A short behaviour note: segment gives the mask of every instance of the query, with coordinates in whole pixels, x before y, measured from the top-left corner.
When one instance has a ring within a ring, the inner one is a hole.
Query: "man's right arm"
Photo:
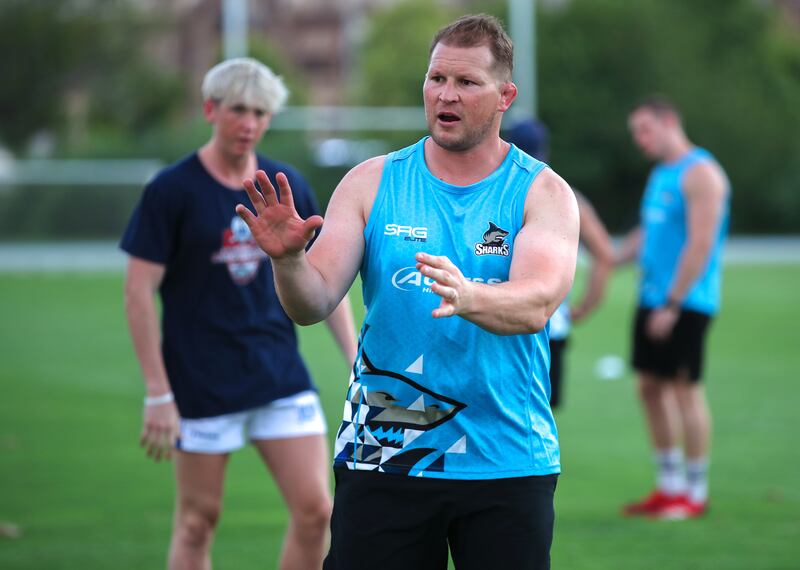
[[[615,255],[614,265],[619,266],[628,264],[634,262],[638,257],[642,239],[642,233],[641,226],[637,226],[625,236]]]
[[[270,255],[278,295],[282,305],[292,320],[301,325],[314,324],[328,317],[338,305],[351,286],[360,267],[365,247],[364,230],[380,181],[383,169],[384,157],[375,157],[353,168],[342,180],[331,197],[320,233],[308,253],[301,247],[288,252],[285,247],[272,247],[275,242],[285,242],[281,219],[276,221],[270,210],[277,202],[269,198],[263,207],[257,207],[258,215],[246,212],[240,207],[236,209],[248,224],[257,242]],[[288,203],[284,198],[287,189],[281,187],[281,205]],[[261,198],[252,195],[252,189],[248,189],[254,202]],[[266,188],[265,199],[270,191]]]
[[[571,311],[572,320],[577,322],[584,318],[596,308],[604,297],[606,285],[614,264],[614,250],[608,232],[590,202],[581,193],[576,191],[580,221],[580,241],[588,251],[591,259],[591,266],[588,284],[581,300]]]
[[[130,333],[143,377],[148,398],[155,398],[171,393],[170,387],[160,348],[160,333],[154,296],[163,278],[165,270],[163,265],[130,256],[128,262],[125,284],[125,308]],[[144,420],[140,444],[147,448],[147,454],[157,460],[169,457],[173,444],[179,433],[179,417],[174,401],[169,401],[155,405],[144,405]]]

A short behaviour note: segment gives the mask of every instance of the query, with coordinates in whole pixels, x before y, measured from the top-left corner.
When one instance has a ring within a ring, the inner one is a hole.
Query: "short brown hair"
[[[439,43],[455,47],[475,47],[486,45],[490,48],[494,61],[493,69],[503,81],[511,81],[513,69],[513,44],[499,20],[492,16],[485,14],[463,16],[441,29],[435,35],[430,45],[429,56]]]
[[[672,114],[680,120],[681,115],[676,105],[666,96],[662,94],[653,94],[645,97],[637,102],[630,110],[631,114],[640,109],[647,109],[657,115],[662,116],[666,114]]]

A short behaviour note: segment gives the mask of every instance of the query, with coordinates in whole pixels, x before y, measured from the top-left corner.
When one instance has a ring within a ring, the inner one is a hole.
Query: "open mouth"
[[[454,123],[460,121],[460,117],[454,113],[446,112],[442,112],[437,115],[437,117],[440,121],[444,123]]]

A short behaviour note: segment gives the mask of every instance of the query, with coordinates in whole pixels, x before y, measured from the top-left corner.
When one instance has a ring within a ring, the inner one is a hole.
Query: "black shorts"
[[[448,563],[448,544],[456,569],[461,570],[503,568],[524,570],[549,568],[554,518],[553,499],[558,475],[485,480],[449,480],[341,469],[334,469],[336,484],[331,525],[331,547],[323,566],[324,570],[446,570]]]
[[[549,342],[551,359],[550,370],[550,383],[551,387],[550,406],[554,409],[558,407],[561,402],[563,368],[564,352],[567,345],[567,338],[562,339],[551,339]]]
[[[652,309],[638,307],[635,318],[633,336],[633,349],[632,364],[637,371],[650,373],[662,379],[669,380],[685,374],[690,381],[698,382],[702,375],[705,338],[711,319],[710,315],[690,310],[682,310],[670,337],[663,341],[656,341],[647,335],[646,324]]]

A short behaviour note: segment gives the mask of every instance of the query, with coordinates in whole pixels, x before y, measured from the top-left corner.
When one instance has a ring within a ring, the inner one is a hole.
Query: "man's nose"
[[[439,94],[439,99],[444,102],[453,102],[458,100],[459,96],[457,89],[452,81],[447,81],[442,87]]]
[[[257,126],[258,120],[254,113],[250,112],[246,112],[243,117],[243,125],[249,130],[255,130]]]

